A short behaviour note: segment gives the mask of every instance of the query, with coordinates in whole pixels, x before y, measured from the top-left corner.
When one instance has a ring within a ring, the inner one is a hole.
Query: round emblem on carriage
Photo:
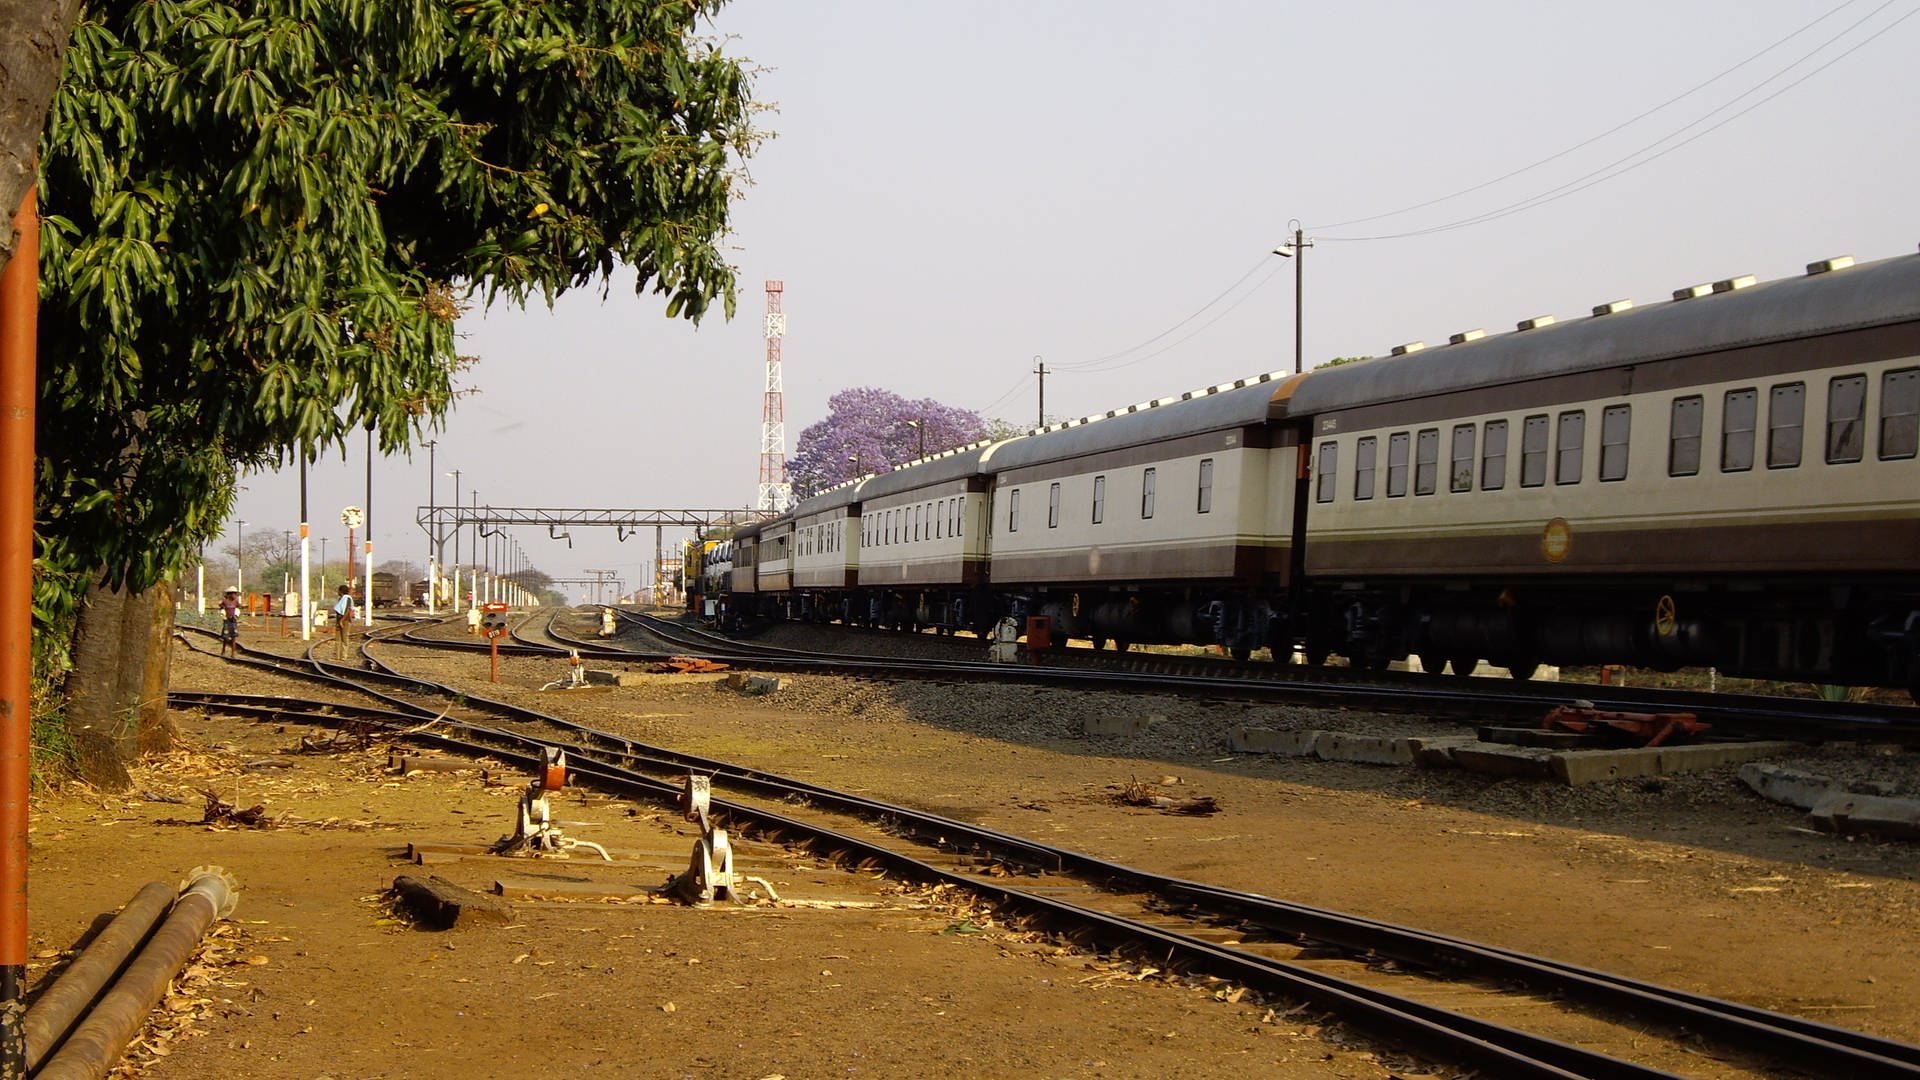
[[[1555,564],[1563,562],[1570,554],[1572,542],[1570,525],[1564,518],[1554,518],[1546,524],[1541,537],[1541,554],[1547,562]]]

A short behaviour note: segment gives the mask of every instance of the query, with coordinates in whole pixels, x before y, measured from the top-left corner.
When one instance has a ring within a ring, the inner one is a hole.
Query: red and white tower
[[[758,491],[756,508],[763,511],[779,511],[785,509],[790,500],[791,488],[785,477],[784,400],[781,377],[781,345],[787,323],[781,307],[783,281],[769,279],[766,283],[767,309],[765,320],[766,350],[766,368]]]

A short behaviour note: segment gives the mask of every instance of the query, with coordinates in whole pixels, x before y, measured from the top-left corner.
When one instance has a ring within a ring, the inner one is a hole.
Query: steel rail
[[[1548,982],[1564,992],[1672,1023],[1676,1013],[1743,1045],[1759,1044],[1784,1057],[1828,1067],[1844,1062],[1850,1076],[1920,1077],[1920,1049],[1861,1034],[1477,944],[1272,899],[1163,877],[967,824],[700,757],[676,753],[502,703],[487,702],[487,707],[556,726],[597,745],[567,744],[584,774],[636,785],[657,798],[677,799],[679,787],[594,758],[594,752],[608,750],[661,771],[701,771],[779,799],[796,795],[895,828],[911,821],[913,838],[956,850],[997,851],[1013,862],[1065,868],[1107,883],[1159,894],[1216,914],[1256,919],[1271,928],[1312,937],[1351,949],[1369,950],[1430,967],[1468,967],[1528,985]],[[482,738],[528,748],[554,744],[533,735],[456,722]],[[955,882],[976,891],[1018,893],[1023,904],[1051,905],[1054,901],[967,877],[953,876]],[[820,828],[779,815],[754,820],[774,832]],[[402,702],[403,712],[393,725],[435,713],[421,706]],[[1179,935],[1201,957],[1220,950]],[[468,745],[431,731],[420,737],[444,745]],[[1231,950],[1236,964],[1270,962]],[[746,817],[750,808],[728,801],[733,813]],[[860,843],[833,833],[836,844]],[[528,749],[523,758],[537,761],[537,751]],[[320,716],[320,722],[339,722],[339,717]],[[418,693],[425,680],[409,680]]]

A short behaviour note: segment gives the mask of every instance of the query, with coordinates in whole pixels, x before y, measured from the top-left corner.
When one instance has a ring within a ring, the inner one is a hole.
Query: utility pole
[[[1315,245],[1306,239],[1300,222],[1296,219],[1289,222],[1292,229],[1292,238],[1274,250],[1274,254],[1295,259],[1295,353],[1294,374],[1300,374],[1303,370],[1303,303],[1304,249]]]
[[[759,477],[756,507],[763,511],[782,511],[790,500],[791,486],[785,480],[784,400],[781,373],[781,354],[786,322],[781,306],[783,282],[779,280],[766,280],[767,311],[765,317],[766,353],[766,377],[764,395]]]
[[[1034,371],[1038,376],[1038,417],[1036,427],[1045,427],[1044,387],[1045,377],[1048,372],[1041,356],[1037,355],[1033,358],[1036,365]]]

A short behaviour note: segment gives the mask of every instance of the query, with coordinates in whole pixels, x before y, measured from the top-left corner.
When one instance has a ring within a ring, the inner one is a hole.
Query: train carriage
[[[791,586],[795,594],[793,617],[811,620],[845,619],[845,599],[857,585],[860,553],[859,537],[860,491],[866,480],[853,480],[798,502],[792,511],[795,533]]]
[[[1817,263],[1806,277],[1753,285],[1748,278],[1676,294],[1674,302],[1637,310],[1600,309],[1591,317],[1313,373],[1292,397],[1290,415],[1311,418],[1313,453],[1305,567],[1322,600],[1340,605],[1317,620],[1340,633],[1316,645],[1375,661],[1416,650],[1430,669],[1486,657],[1526,672],[1536,661],[1715,666],[1735,674],[1845,681],[1886,681],[1890,632],[1895,673],[1913,648],[1911,619],[1920,599],[1920,463],[1915,454],[1916,414],[1920,414],[1920,257],[1842,268]]]
[[[732,606],[744,614],[758,609],[758,544],[764,523],[753,523],[736,527],[731,541],[732,559],[727,571],[729,595],[734,598]]]
[[[1299,480],[1297,431],[1280,421],[1292,382],[1275,373],[1114,412],[1040,433],[1008,447],[994,458],[992,574],[996,589],[1028,592],[1030,606],[1055,618],[1064,634],[1117,642],[1218,643],[1242,655],[1268,642],[1293,574],[1291,541]]]
[[[988,598],[989,532],[987,518],[994,455],[1021,440],[976,443],[866,480],[861,486],[858,589],[849,608],[857,621],[985,631],[998,613]]]

